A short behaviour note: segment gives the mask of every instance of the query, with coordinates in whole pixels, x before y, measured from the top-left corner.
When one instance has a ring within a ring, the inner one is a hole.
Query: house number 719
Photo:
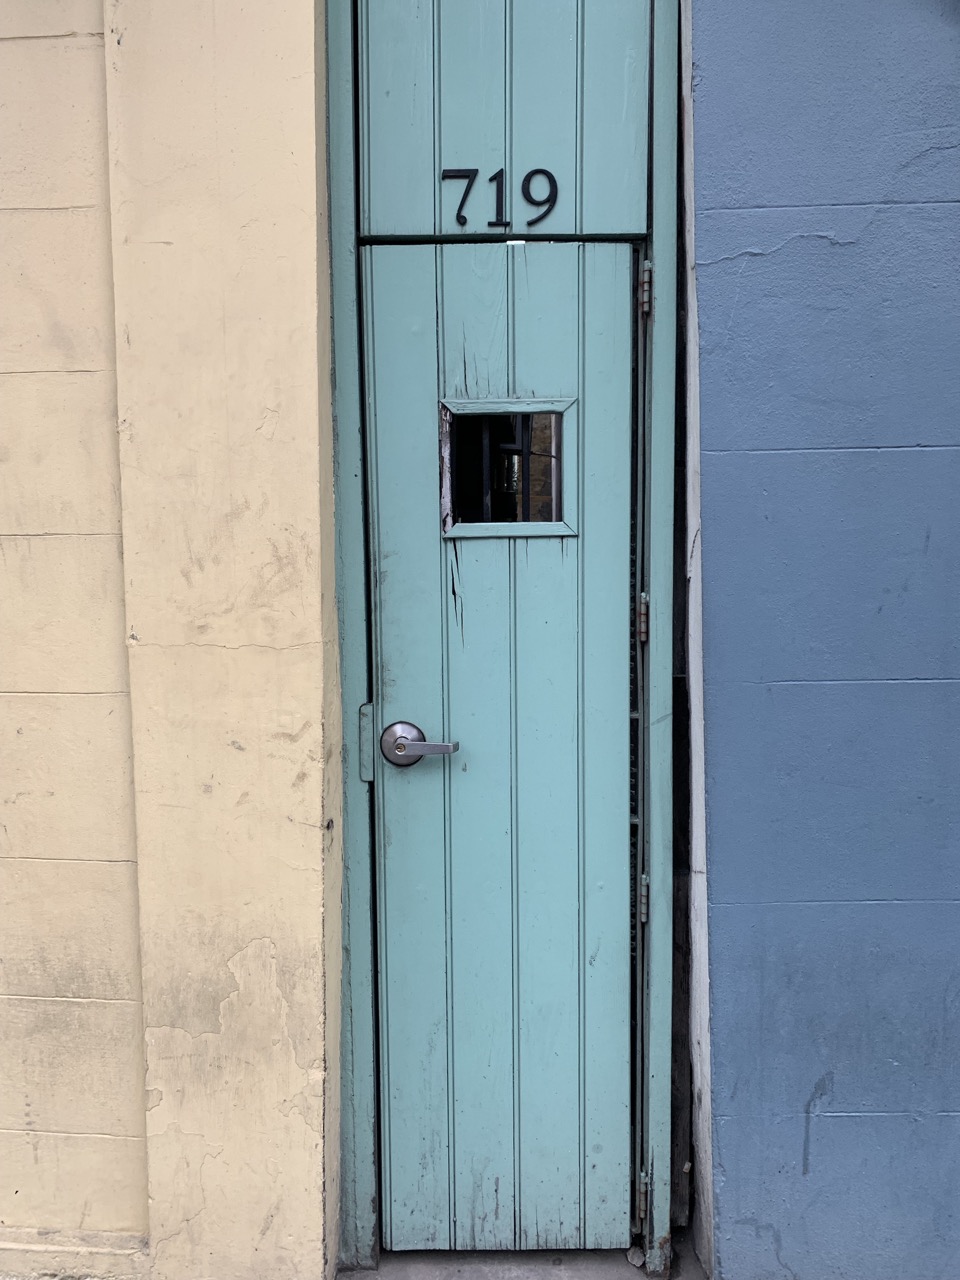
[[[538,168],[529,171],[524,177],[521,184],[521,195],[531,208],[543,210],[527,221],[526,226],[532,227],[546,218],[555,208],[558,195],[558,185],[555,175],[549,170]],[[441,180],[462,180],[465,185],[456,213],[456,221],[461,228],[467,225],[468,220],[464,210],[479,172],[477,168],[467,169],[442,169]],[[502,167],[487,180],[495,186],[495,218],[487,223],[488,228],[504,229],[512,225],[505,218],[504,170]],[[545,178],[547,191],[543,199],[533,194],[533,182]]]

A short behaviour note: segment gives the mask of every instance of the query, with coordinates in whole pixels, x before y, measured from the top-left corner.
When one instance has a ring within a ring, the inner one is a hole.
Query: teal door
[[[630,1243],[632,1085],[631,762],[631,534],[633,515],[634,251],[627,243],[370,244],[361,249],[372,593],[382,1238],[388,1249],[536,1249],[624,1247]],[[421,755],[416,729],[437,753]]]

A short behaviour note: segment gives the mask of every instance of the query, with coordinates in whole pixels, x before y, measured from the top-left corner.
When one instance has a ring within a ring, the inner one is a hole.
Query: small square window
[[[561,449],[562,413],[537,411],[527,413],[449,414],[444,434],[445,470],[449,477],[450,512],[454,524],[557,522],[562,519]]]

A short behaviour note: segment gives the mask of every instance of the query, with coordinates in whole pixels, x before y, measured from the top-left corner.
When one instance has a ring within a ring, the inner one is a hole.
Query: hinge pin
[[[641,875],[640,882],[639,917],[641,925],[648,923],[649,907],[649,876],[645,873]]]
[[[649,598],[646,592],[642,592],[639,597],[637,612],[637,639],[641,645],[648,643],[649,633]]]
[[[646,1219],[648,1211],[648,1177],[646,1172],[641,1172],[638,1179],[637,1194],[637,1216],[638,1220],[642,1220]]]
[[[652,265],[649,261],[645,261],[642,266],[640,289],[640,307],[642,315],[647,315],[651,313],[652,299]]]

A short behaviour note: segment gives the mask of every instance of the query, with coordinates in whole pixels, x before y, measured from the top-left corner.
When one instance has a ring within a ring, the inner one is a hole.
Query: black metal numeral
[[[487,223],[488,228],[507,228],[511,225],[505,218],[505,170],[501,168],[487,180],[495,185],[496,190],[495,203],[495,219]]]
[[[479,169],[443,169],[441,175],[441,180],[461,180],[466,183],[456,214],[456,220],[459,226],[467,226],[467,218],[464,212],[466,203],[479,172]]]
[[[537,168],[529,171],[524,177],[521,184],[521,195],[529,205],[542,211],[527,221],[526,226],[531,227],[543,221],[555,208],[558,197],[558,183],[554,174],[545,168]],[[462,180],[465,185],[456,213],[456,222],[461,228],[468,224],[465,207],[479,173],[478,168],[462,169],[448,169],[441,170],[441,180]],[[508,229],[511,224],[505,217],[505,168],[500,168],[487,181],[495,186],[495,202],[494,219],[486,223],[489,229]],[[533,194],[533,181],[542,178],[547,182],[547,194],[541,198]]]
[[[536,208],[540,208],[544,211],[527,221],[527,226],[532,227],[544,219],[554,210],[558,196],[558,186],[556,178],[552,172],[543,168],[530,170],[522,181],[521,192],[524,199],[527,203]],[[546,197],[541,199],[532,194],[532,181],[540,176],[547,180],[548,190]]]

